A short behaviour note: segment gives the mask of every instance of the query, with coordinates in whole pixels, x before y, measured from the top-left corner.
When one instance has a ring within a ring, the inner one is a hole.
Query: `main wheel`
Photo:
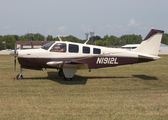
[[[64,77],[64,81],[71,81],[72,79],[73,78],[68,78]]]
[[[64,76],[63,70],[61,68],[58,73],[59,76]]]

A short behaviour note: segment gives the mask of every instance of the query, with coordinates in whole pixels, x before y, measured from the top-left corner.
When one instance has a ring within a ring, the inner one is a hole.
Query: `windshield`
[[[51,41],[53,42],[50,42],[46,44],[41,47],[43,49],[48,50],[50,47],[55,41]]]

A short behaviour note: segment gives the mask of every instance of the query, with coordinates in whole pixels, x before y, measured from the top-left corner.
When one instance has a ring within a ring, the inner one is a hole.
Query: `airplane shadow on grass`
[[[120,76],[122,77],[118,76],[119,77],[111,76],[99,76],[95,77],[95,76],[92,77],[88,76],[84,76],[74,75],[73,79],[71,80],[73,81],[64,81],[64,78],[59,76],[58,73],[59,72],[47,72],[48,76],[46,77],[42,77],[28,78],[24,78],[24,80],[29,79],[35,79],[33,80],[42,79],[46,79],[51,80],[58,83],[62,84],[71,85],[84,85],[86,84],[88,79],[97,79],[95,78],[100,79],[109,79],[107,78],[112,79],[117,78],[121,79],[134,78],[139,78],[143,80],[158,80],[157,78],[153,76],[141,75],[131,75],[134,77],[124,77]]]
[[[139,78],[145,80],[158,80],[158,78],[153,76],[140,75],[131,75],[134,77]]]

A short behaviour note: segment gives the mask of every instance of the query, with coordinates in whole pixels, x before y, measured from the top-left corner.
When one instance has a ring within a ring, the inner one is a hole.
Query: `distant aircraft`
[[[43,69],[41,68],[54,68],[59,69],[59,76],[64,76],[64,80],[72,80],[73,77],[77,70],[78,69],[94,69],[108,67],[112,67],[120,65],[132,64],[136,63],[147,62],[156,60],[161,58],[158,55],[159,47],[161,42],[162,34],[165,32],[161,30],[151,29],[151,30],[142,42],[137,48],[130,51],[123,49],[110,48],[99,46],[91,45],[87,44],[87,41],[83,44],[71,42],[63,41],[59,37],[60,41],[53,41],[46,44],[40,48],[38,49],[16,50],[12,53],[11,53],[15,58],[15,67],[16,65],[16,58],[17,56],[20,66],[20,72],[17,76],[16,78],[18,79],[22,79],[23,78],[22,73],[22,68],[28,69],[41,70]]]

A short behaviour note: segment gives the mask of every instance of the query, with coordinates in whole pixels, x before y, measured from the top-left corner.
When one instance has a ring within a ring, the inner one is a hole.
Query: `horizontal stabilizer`
[[[138,55],[139,58],[142,58],[154,60],[160,59],[161,57],[150,55]]]

